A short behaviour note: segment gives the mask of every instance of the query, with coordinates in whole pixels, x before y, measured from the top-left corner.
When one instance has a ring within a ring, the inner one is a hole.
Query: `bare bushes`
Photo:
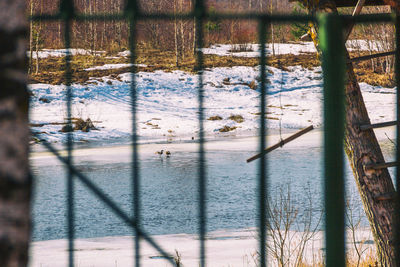
[[[227,51],[232,53],[241,52],[252,52],[254,51],[252,45],[247,43],[243,44],[232,44],[230,49]]]
[[[268,234],[267,249],[277,266],[302,266],[306,260],[305,256],[308,246],[313,245],[315,235],[317,235],[323,214],[321,207],[314,202],[309,186],[302,191],[303,195],[297,195],[292,192],[289,184],[285,186],[277,187],[276,194],[268,199],[268,209],[269,217],[267,227]],[[312,258],[313,266],[317,259]]]
[[[376,261],[376,256],[374,255],[373,244],[371,233],[368,228],[363,229],[362,224],[362,220],[365,216],[361,205],[354,196],[359,196],[355,193],[350,193],[346,201],[346,208],[345,213],[348,244],[347,245],[347,263],[348,265],[357,267],[362,266],[378,266],[378,263]]]
[[[389,23],[380,23],[378,24],[363,24],[356,26],[354,32],[351,36],[352,38],[358,40],[352,43],[353,48],[357,50],[361,50],[361,48],[366,48],[370,54],[381,52],[395,51],[395,29],[393,25]],[[379,73],[383,73],[388,74],[393,73],[394,69],[394,56],[387,56],[369,60],[367,64],[372,70],[374,72]],[[378,7],[367,7],[363,9],[363,13],[369,14],[380,13],[390,13],[391,11],[389,6],[382,7]]]
[[[240,30],[235,31],[233,35],[231,47],[230,46],[229,52],[233,53],[238,52],[253,52],[254,50],[252,44],[248,43],[255,39],[252,33],[249,29],[238,29]]]
[[[267,210],[269,215],[267,226],[267,242],[266,247],[269,260],[271,265],[280,267],[287,266],[299,267],[306,266],[324,266],[323,239],[323,229],[321,222],[324,212],[321,201],[313,193],[310,185],[296,191],[292,190],[289,184],[275,187],[272,194],[268,199]],[[369,227],[363,227],[363,219],[365,216],[359,200],[354,197],[359,195],[350,193],[346,203],[346,265],[355,267],[364,266],[380,266],[376,259],[375,251]],[[254,259],[255,266],[258,266],[258,254],[255,254]]]

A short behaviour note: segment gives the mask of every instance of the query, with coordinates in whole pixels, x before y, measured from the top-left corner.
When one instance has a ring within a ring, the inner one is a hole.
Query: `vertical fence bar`
[[[324,169],[325,219],[325,233],[326,267],[332,267],[345,266],[345,257],[344,206],[345,190],[344,186],[343,155],[344,121],[344,98],[345,64],[342,20],[339,16],[332,14],[327,14],[319,17],[320,37],[320,46],[322,51],[323,63],[324,87],[324,161],[325,165]]]
[[[394,217],[394,245],[394,249],[396,266],[400,266],[400,216],[399,212],[400,208],[400,191],[399,193],[400,185],[400,173],[399,168],[400,167],[396,166],[395,173],[395,186],[396,190],[395,205],[395,209],[397,212]],[[400,119],[400,96],[399,92],[400,76],[400,51],[399,47],[400,43],[400,21],[399,12],[396,12],[395,21],[395,39],[396,43],[395,64],[395,69],[396,91],[396,120],[399,121]],[[400,157],[400,126],[397,122],[396,127],[396,152],[395,161],[399,163]]]
[[[259,225],[259,243],[260,267],[265,267],[267,259],[266,250],[267,235],[266,231],[267,217],[267,165],[266,160],[267,156],[264,152],[266,145],[266,121],[265,117],[266,111],[266,63],[266,37],[267,33],[266,26],[267,21],[264,17],[258,21],[260,48],[261,49],[260,56],[260,76],[261,80],[260,95],[260,137],[259,148],[261,155],[259,166],[258,193],[259,203],[258,201]]]
[[[206,250],[205,246],[206,226],[206,194],[207,190],[206,169],[204,143],[204,127],[203,123],[204,119],[204,100],[203,93],[204,95],[203,78],[203,53],[201,49],[203,48],[203,24],[206,11],[203,0],[195,0],[194,11],[195,19],[196,23],[197,43],[196,59],[197,63],[196,65],[198,77],[198,100],[199,140],[199,160],[198,169],[199,173],[198,176],[199,182],[198,186],[199,196],[199,222],[200,258],[200,267],[206,267],[206,256],[205,258]]]
[[[135,266],[140,267],[140,242],[141,236],[139,230],[141,226],[141,216],[140,193],[140,171],[138,151],[137,121],[137,97],[135,77],[136,73],[136,32],[137,18],[139,11],[137,0],[128,0],[126,8],[126,13],[128,17],[130,29],[129,34],[129,47],[130,51],[131,73],[131,105],[132,127],[132,136],[131,140],[132,144],[132,178],[133,200],[133,207],[134,217],[137,224],[137,228],[135,228],[135,240],[134,244],[135,256]]]
[[[60,14],[65,24],[64,27],[64,39],[66,52],[65,61],[65,80],[66,88],[67,126],[68,130],[67,135],[67,164],[72,167],[73,161],[72,155],[73,147],[72,119],[72,104],[73,94],[71,86],[72,80],[71,63],[71,58],[72,56],[70,50],[71,43],[70,36],[71,23],[74,13],[74,8],[72,0],[63,0],[60,4]],[[74,221],[74,182],[73,180],[74,176],[69,167],[67,173],[67,205],[68,249],[69,266],[74,267],[74,240],[75,236]]]

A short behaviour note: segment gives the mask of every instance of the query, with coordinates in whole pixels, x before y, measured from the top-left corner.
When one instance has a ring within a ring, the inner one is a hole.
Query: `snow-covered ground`
[[[297,55],[305,53],[315,53],[316,51],[313,42],[295,42],[291,43],[284,43],[266,44],[267,54],[272,54],[273,49],[274,47],[275,54],[279,55],[286,54],[290,54]],[[222,56],[252,57],[257,57],[261,54],[259,50],[260,46],[259,44],[248,44],[244,45],[250,50],[247,52],[230,52],[233,46],[239,46],[240,44],[235,45],[227,44],[215,44],[208,48],[203,48],[202,50],[204,54],[214,54]],[[383,51],[385,50],[382,44],[378,41],[362,40],[350,40],[345,44],[350,51],[360,50],[358,51]],[[61,57],[66,55],[68,50],[66,49],[42,49],[37,52],[33,50],[33,58]],[[106,51],[95,51],[84,49],[69,49],[69,55],[104,55]],[[107,57],[117,59],[121,57],[126,57],[130,56],[130,51],[126,50],[126,51],[119,52],[117,57]],[[26,56],[30,57],[30,52],[28,51]]]
[[[313,42],[300,42],[298,43],[277,43],[273,45],[268,43],[266,46],[266,50],[267,54],[272,54],[274,49],[276,55],[280,55],[289,54],[297,55],[307,53],[317,53]],[[249,51],[245,52],[231,52],[233,46],[229,44],[217,44],[210,47],[202,49],[203,54],[213,54],[221,56],[251,57],[260,57],[260,44],[247,44],[245,45]]]
[[[257,253],[258,245],[256,229],[245,229],[236,231],[218,231],[209,233],[206,242],[206,254],[207,266],[214,267],[226,267],[230,266],[245,267],[257,266],[258,260]],[[75,261],[78,266],[84,267],[134,266],[134,242],[132,237],[124,236],[122,237],[109,237],[76,240]],[[181,263],[185,266],[199,266],[199,243],[197,235],[181,234],[153,236],[154,240],[171,256],[175,256],[177,251],[181,258]],[[30,267],[50,267],[66,266],[68,262],[67,240],[51,240],[35,242],[31,245],[30,262]],[[323,232],[317,232],[315,236],[308,241],[303,254],[303,261],[311,266],[316,266],[323,261],[324,255]],[[172,265],[144,240],[141,244],[141,266],[162,267]],[[363,251],[361,258],[364,259],[375,251],[371,232],[367,229],[361,228],[356,230],[355,237],[357,248]],[[284,247],[285,257],[290,247],[292,255],[290,262],[294,264],[297,246],[301,238],[302,232],[290,231],[288,239],[291,244]],[[348,241],[347,245],[349,260],[358,260],[351,238],[352,236],[350,230],[347,234]],[[269,251],[268,260],[268,266],[279,266]]]
[[[221,56],[251,57],[260,57],[260,45],[248,43],[249,44],[216,44],[209,47],[201,49],[204,54],[213,54]],[[315,53],[317,52],[313,42],[295,42],[291,43],[278,43],[272,44],[270,43],[266,45],[266,54],[272,54],[274,50],[276,55],[284,55],[288,54],[297,55],[308,53]],[[385,50],[383,46],[380,42],[376,41],[364,40],[349,40],[345,43],[349,51],[383,51]],[[240,46],[245,47],[249,51],[239,52],[231,52],[232,48]],[[130,56],[130,51],[126,50],[117,54],[121,57],[126,57]]]
[[[119,64],[106,64],[101,66],[97,66],[85,69],[84,69],[85,71],[102,70],[116,69],[128,67],[130,67],[134,64],[127,63],[123,64],[123,63]],[[135,66],[140,67],[147,67],[147,65],[143,64],[135,64]]]
[[[294,43],[286,43],[266,44],[266,54],[272,54],[274,50],[276,55],[283,55],[290,54],[297,55],[307,53],[316,53],[316,49],[313,42],[298,42]],[[250,50],[246,52],[231,52],[233,46],[229,44],[217,44],[210,47],[202,49],[204,54],[213,54],[221,56],[251,57],[260,57],[260,44],[248,44],[244,45]],[[358,40],[349,40],[346,44],[349,51],[385,51],[378,41]]]
[[[73,55],[103,55],[107,52],[103,51],[93,51],[85,49],[68,49],[70,50],[64,49],[42,49],[37,52],[33,50],[33,58],[37,58],[58,57],[62,57],[68,54]],[[26,56],[30,57],[30,52],[28,51]]]
[[[157,141],[190,140],[198,137],[198,79],[196,75],[178,71],[171,72],[157,71],[152,73],[140,72],[135,75],[137,87],[137,111],[138,133],[143,139]],[[227,135],[250,136],[255,134],[259,123],[259,89],[254,90],[249,87],[252,82],[258,85],[259,67],[239,67],[210,69],[204,72],[204,103],[206,119],[218,115],[222,120],[205,120],[205,132],[207,136],[223,136]],[[129,137],[132,129],[131,116],[131,73],[121,74],[116,80],[107,77],[91,79],[87,85],[73,84],[73,116],[85,119],[90,118],[100,130],[87,133],[79,131],[74,132],[75,140],[106,140]],[[268,128],[303,128],[312,124],[317,127],[321,125],[322,93],[322,78],[321,67],[310,70],[297,66],[284,71],[268,66],[270,84],[268,88],[267,108]],[[65,85],[32,84],[30,87],[34,95],[31,100],[31,123],[46,123],[41,127],[33,127],[35,131],[43,132],[42,137],[51,141],[63,141],[66,134],[59,132],[62,126],[45,124],[51,122],[64,122],[66,117],[65,94]],[[361,83],[361,88],[372,122],[388,121],[394,119],[395,101],[395,89],[376,87]],[[218,131],[226,126],[237,128],[227,134]],[[243,116],[242,122],[229,119],[233,115]]]

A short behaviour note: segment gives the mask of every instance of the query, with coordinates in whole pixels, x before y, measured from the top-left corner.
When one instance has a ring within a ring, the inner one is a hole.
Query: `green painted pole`
[[[324,83],[324,160],[325,164],[324,169],[325,213],[325,233],[326,267],[336,267],[345,266],[345,235],[344,200],[345,196],[343,163],[344,115],[344,111],[345,61],[342,20],[340,17],[334,14],[324,14],[319,17],[319,26],[320,46],[322,51]]]

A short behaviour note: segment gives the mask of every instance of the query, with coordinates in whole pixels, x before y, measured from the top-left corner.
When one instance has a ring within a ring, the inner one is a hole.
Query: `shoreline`
[[[239,136],[229,135],[221,137],[206,139],[204,143],[206,152],[224,149],[222,150],[232,150],[234,151],[246,149],[258,154],[259,137],[255,136]],[[153,155],[155,151],[162,149],[167,150],[183,152],[195,152],[198,150],[199,142],[195,141],[160,142],[157,140],[153,142],[143,143],[139,143],[138,146],[139,153],[144,156]],[[128,153],[132,150],[132,146],[129,144],[119,144],[107,146],[95,145],[93,147],[89,146],[80,146],[74,145],[73,156],[94,156],[101,152],[105,155],[109,154],[110,155],[122,153]],[[322,129],[316,127],[312,132],[305,135],[300,138],[285,145],[285,147],[292,147],[317,146],[322,139]],[[43,147],[39,150],[33,150],[30,154],[30,159],[32,160],[50,157],[55,157],[43,146],[39,144],[37,145]],[[267,144],[271,145],[279,142],[280,138],[274,129],[271,135],[267,135]],[[285,129],[285,133],[281,135],[284,138],[299,130],[295,129]],[[58,143],[55,148],[58,148],[61,155],[66,155],[65,143],[61,147]]]
[[[205,139],[205,150],[211,151],[220,150],[243,150],[244,146],[249,151],[253,151],[258,154],[259,148],[259,137],[255,136],[225,136],[225,137]],[[198,149],[199,141],[156,142],[138,144],[139,153],[145,156],[152,155],[158,149],[166,149],[176,151],[190,151],[194,152]],[[94,145],[93,147],[87,146],[83,147],[75,146],[73,153],[74,156],[87,156],[96,155],[100,152],[111,155],[122,152],[129,153],[132,146],[129,144],[118,144],[116,145],[106,146]],[[314,130],[285,145],[282,149],[286,148],[307,147],[323,147],[323,128],[315,128]],[[391,145],[390,139],[395,139],[395,126],[385,128],[375,129],[375,134],[383,149],[387,148]],[[47,151],[44,146],[38,151],[33,150],[30,154],[30,159],[32,160],[49,157],[54,157],[51,152]],[[279,142],[280,136],[274,131],[270,131],[274,133],[267,136],[267,147]],[[283,139],[288,136],[299,130],[295,129],[285,129],[285,133],[282,134]],[[61,146],[56,145],[61,155],[66,155],[65,144]]]

